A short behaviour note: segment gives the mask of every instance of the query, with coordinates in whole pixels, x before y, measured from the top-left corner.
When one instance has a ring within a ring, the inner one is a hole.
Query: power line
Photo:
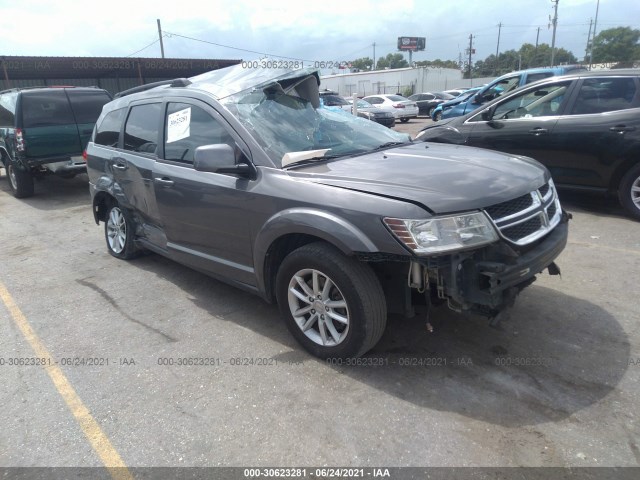
[[[160,39],[156,39],[151,43],[144,47],[128,55],[126,55],[126,57],[130,57],[152,46],[160,41]]]

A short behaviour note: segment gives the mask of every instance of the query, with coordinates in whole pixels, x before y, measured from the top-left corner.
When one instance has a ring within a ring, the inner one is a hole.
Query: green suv
[[[12,192],[18,198],[28,197],[34,194],[34,178],[52,173],[69,179],[79,173],[86,172],[86,165],[83,160],[82,155],[103,105],[111,101],[111,96],[107,91],[92,87],[39,87],[6,90],[0,92],[0,157],[6,172]]]

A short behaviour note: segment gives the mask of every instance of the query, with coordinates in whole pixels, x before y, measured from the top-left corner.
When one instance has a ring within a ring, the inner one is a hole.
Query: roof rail
[[[186,78],[177,78],[177,79],[154,82],[146,84],[131,88],[115,94],[114,98],[120,98],[132,94],[145,91],[153,88],[165,85],[169,85],[171,87],[185,87],[191,84],[192,82]]]
[[[63,85],[39,85],[41,86],[36,86],[16,87],[0,91],[0,93],[17,92],[26,90],[41,89],[49,89],[72,88],[87,88],[102,89],[101,87],[93,85],[91,86],[64,85]]]

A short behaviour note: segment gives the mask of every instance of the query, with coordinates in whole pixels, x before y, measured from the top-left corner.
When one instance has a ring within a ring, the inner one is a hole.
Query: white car
[[[363,97],[363,99],[376,107],[393,113],[396,119],[397,119],[404,123],[408,121],[411,118],[417,118],[419,110],[416,102],[399,95],[393,94],[380,94]]]

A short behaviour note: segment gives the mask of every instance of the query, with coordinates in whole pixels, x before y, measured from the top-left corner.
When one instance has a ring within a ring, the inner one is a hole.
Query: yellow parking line
[[[98,455],[114,480],[132,480],[133,477],[122,459],[80,398],[71,384],[62,371],[55,363],[54,359],[28,322],[26,318],[2,282],[0,282],[0,298],[8,310],[13,319],[34,351],[37,357],[46,359],[44,367],[54,384],[56,388],[83,431],[92,447]]]

